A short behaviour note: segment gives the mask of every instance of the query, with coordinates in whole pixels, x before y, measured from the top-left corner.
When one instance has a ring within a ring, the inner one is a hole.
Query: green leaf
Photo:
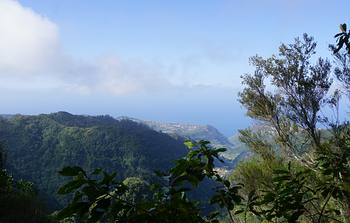
[[[81,214],[88,210],[89,205],[88,204],[87,202],[76,202],[71,204],[65,208],[59,211],[57,215],[55,217],[59,220],[60,220],[73,216],[73,215],[78,213]]]
[[[262,201],[261,202],[262,204],[266,204],[273,201],[275,198],[275,194],[271,193],[266,193],[268,194],[265,194]]]
[[[243,213],[245,211],[242,209],[238,210],[237,210],[233,213],[236,215]]]
[[[56,193],[61,194],[66,194],[71,192],[76,189],[80,188],[82,185],[86,183],[86,180],[82,179],[77,179],[79,180],[74,180],[69,182],[63,186],[59,188],[58,192]]]
[[[340,28],[341,32],[346,32],[347,30],[347,26],[344,22],[344,24],[340,24]]]
[[[227,151],[227,149],[225,148],[219,148],[215,150],[218,154],[219,153]]]
[[[282,169],[277,169],[272,172],[275,174],[288,174],[290,173],[286,170]]]
[[[101,182],[100,184],[105,184],[107,185],[112,183],[114,178],[115,178],[116,174],[117,173],[113,173],[109,174],[105,172],[103,172],[104,177]]]
[[[335,35],[334,38],[336,38],[342,35],[344,35],[344,33],[339,33]]]
[[[188,149],[192,149],[195,145],[196,144],[189,140],[186,140],[184,143]]]
[[[82,191],[85,195],[89,197],[89,199],[93,199],[98,196],[100,195],[100,191],[94,186],[86,186],[84,187],[83,187]]]
[[[102,169],[100,168],[96,168],[92,173],[93,175],[97,175],[101,173],[102,171]]]
[[[80,173],[84,173],[85,174],[84,170],[78,166],[67,166],[69,167],[64,167],[60,172],[59,170],[59,174],[63,176],[76,176]]]

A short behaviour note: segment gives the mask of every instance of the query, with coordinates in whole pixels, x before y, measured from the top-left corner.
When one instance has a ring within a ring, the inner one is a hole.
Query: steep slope
[[[153,129],[169,134],[174,134],[195,140],[199,140],[204,139],[210,141],[214,144],[219,145],[225,145],[232,146],[232,145],[225,136],[220,133],[217,129],[212,126],[208,125],[183,124],[179,123],[170,123],[151,121],[144,121],[142,122],[149,126]]]
[[[119,177],[139,176],[145,178],[150,178],[154,170],[165,170],[171,165],[171,161],[182,156],[186,153],[186,149],[183,145],[182,140],[176,140],[166,134],[155,131],[142,124],[127,120],[116,120],[109,116],[78,116],[63,112],[46,115],[30,116],[17,115],[7,119],[0,119],[0,141],[4,142],[7,152],[7,166],[15,176],[29,180],[35,183],[40,191],[55,196],[58,186],[62,184],[62,180],[56,172],[65,165],[78,165],[88,170],[100,167],[108,171],[116,171]],[[53,196],[54,200],[58,198]]]
[[[142,121],[138,121],[147,125],[151,128],[155,130],[160,132],[169,134],[175,138],[180,137],[193,140],[207,140],[211,142],[213,146],[218,147],[223,147],[227,148],[227,152],[223,154],[225,158],[232,160],[242,151],[237,151],[238,146],[237,148],[236,144],[230,142],[228,138],[218,131],[215,127],[208,125],[185,124],[181,123],[172,123],[152,121]]]

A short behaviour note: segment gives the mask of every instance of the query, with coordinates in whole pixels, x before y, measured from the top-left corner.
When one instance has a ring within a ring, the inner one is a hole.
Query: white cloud
[[[138,60],[124,61],[119,58],[111,56],[112,57],[106,57],[100,60],[97,67],[98,72],[101,76],[100,77],[101,84],[99,87],[103,88],[111,92],[116,94],[120,94],[123,92],[133,92],[141,90],[144,91],[153,90],[157,90],[165,88],[169,88],[172,85],[164,75],[166,72],[161,71],[161,66],[157,65],[157,64],[153,66],[144,62],[145,61]]]
[[[46,18],[37,14],[30,9],[22,7],[17,1],[9,0],[0,0],[0,31],[1,35],[0,42],[0,75],[31,75],[35,73],[43,72],[48,68],[49,68],[56,58],[59,51],[58,30],[56,25]]]
[[[202,57],[187,58],[176,68],[159,63],[151,63],[140,60],[126,60],[114,55],[96,59],[89,62],[80,60],[64,53],[60,42],[58,26],[48,18],[41,15],[13,0],[0,0],[0,89],[3,93],[9,90],[46,91],[65,91],[71,93],[89,94],[96,93],[107,93],[116,95],[129,94],[137,92],[156,92],[163,90],[185,88],[190,85],[195,73],[191,67],[196,66],[195,61]],[[214,57],[220,59],[225,54],[212,54],[215,49],[209,52]]]
[[[153,90],[168,87],[171,85],[169,81],[161,75],[158,67],[149,65],[141,61],[125,61],[115,56],[109,56],[101,59],[97,59],[93,62],[85,62],[64,54],[60,44],[58,29],[57,25],[53,22],[30,9],[22,6],[19,2],[12,0],[0,0],[0,88],[4,90],[13,89],[31,89],[35,90],[52,89],[62,89],[70,92],[87,94],[95,92],[105,92],[118,95],[141,91]]]

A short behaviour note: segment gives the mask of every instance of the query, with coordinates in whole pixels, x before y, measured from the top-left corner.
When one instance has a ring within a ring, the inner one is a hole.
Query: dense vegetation
[[[103,168],[107,171],[117,171],[119,180],[133,176],[149,180],[153,177],[154,170],[166,170],[172,165],[171,161],[182,156],[186,153],[186,149],[181,140],[176,140],[165,134],[159,133],[141,124],[126,120],[118,121],[108,116],[93,117],[72,115],[64,112],[60,112],[48,115],[30,116],[16,116],[0,119],[0,139],[6,147],[7,163],[6,168],[17,178],[22,178],[33,182],[39,190],[41,195],[49,199],[51,209],[58,207],[57,200],[62,204],[63,200],[56,195],[57,189],[64,179],[57,174],[58,170],[67,165],[78,165],[88,171],[98,168]]]
[[[21,180],[16,180],[6,171],[4,167],[6,159],[4,150],[0,144],[0,222],[9,222],[14,223],[19,222],[23,222],[24,218],[28,222],[36,222],[43,223],[56,222],[52,217],[48,217],[47,213],[43,204],[37,195],[37,192],[34,187],[32,183],[27,181]]]

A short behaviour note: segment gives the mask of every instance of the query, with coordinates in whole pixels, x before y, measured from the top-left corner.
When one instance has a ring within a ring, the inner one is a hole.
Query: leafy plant
[[[219,206],[226,209],[230,214],[237,204],[241,204],[241,197],[237,194],[242,185],[231,184],[228,180],[221,177],[214,169],[214,164],[215,160],[221,161],[219,154],[226,150],[223,148],[211,148],[208,141],[199,141],[198,143],[190,141],[186,141],[185,143],[189,151],[185,157],[175,161],[175,165],[167,172],[158,172],[157,174],[161,179],[162,184],[154,184],[150,186],[151,196],[146,199],[136,200],[129,201],[126,196],[129,189],[124,182],[115,180],[116,173],[108,174],[100,170],[95,170],[91,175],[98,175],[95,177],[89,177],[84,170],[79,167],[65,167],[59,172],[63,176],[74,178],[58,190],[58,194],[74,194],[73,198],[69,204],[57,214],[57,219],[63,219],[69,217],[75,217],[78,219],[86,219],[87,222],[95,222],[102,219],[108,219],[119,222],[218,222],[219,212],[213,212],[207,215],[203,215],[198,202],[190,199],[187,193],[196,189],[200,183],[206,179],[210,179],[216,183],[215,193],[210,200],[210,204]],[[233,222],[233,216],[231,216]]]
[[[15,180],[9,172],[5,168],[0,168],[0,222],[11,222],[15,223],[24,221],[30,223],[45,223],[56,222],[48,216],[46,211],[42,203],[37,196],[37,192],[34,187],[33,183],[27,181],[21,180]]]
[[[293,44],[281,44],[278,56],[274,55],[268,59],[257,56],[251,58],[251,62],[256,68],[255,73],[243,75],[244,90],[240,94],[240,102],[247,108],[247,115],[259,122],[261,126],[253,130],[241,130],[241,140],[249,146],[259,158],[257,162],[266,166],[272,176],[271,183],[266,184],[266,174],[259,178],[254,189],[251,185],[250,175],[243,174],[244,166],[238,168],[242,168],[239,173],[238,182],[248,182],[247,186],[255,190],[241,190],[243,197],[247,198],[244,209],[262,220],[275,221],[298,222],[302,221],[313,222],[345,221],[350,223],[349,169],[349,141],[350,133],[348,123],[340,123],[339,116],[340,93],[342,89],[337,89],[340,85],[334,86],[332,78],[334,75],[342,84],[349,93],[349,64],[348,55],[338,52],[345,45],[349,51],[349,35],[345,24],[341,24],[341,33],[337,34],[338,40],[338,48],[334,48],[337,63],[333,72],[331,63],[326,59],[319,58],[315,60],[311,59],[315,53],[316,45],[312,37],[304,34],[303,38],[296,38]],[[336,116],[335,122],[321,111],[329,106]],[[326,129],[320,129],[320,125],[326,125]],[[288,168],[283,167],[289,162]],[[342,219],[338,218],[340,212]],[[337,90],[332,90],[333,85]]]
[[[347,26],[344,22],[344,24],[340,24],[340,31],[342,31],[334,36],[336,39],[337,37],[337,46],[338,47],[334,48],[334,53],[338,53],[341,48],[345,47],[348,53],[350,54],[350,44],[349,40],[350,34],[350,29],[348,32],[347,30]]]

